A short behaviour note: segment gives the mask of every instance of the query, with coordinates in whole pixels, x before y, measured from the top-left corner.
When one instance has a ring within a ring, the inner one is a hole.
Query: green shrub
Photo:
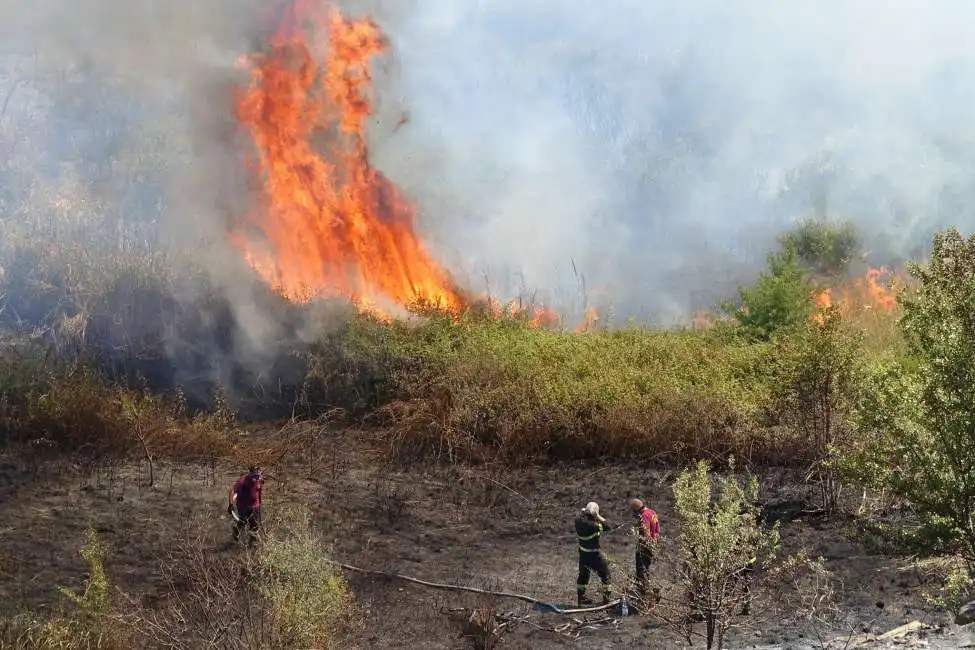
[[[67,599],[72,607],[47,619],[28,616],[19,619],[19,632],[13,640],[23,648],[33,647],[42,650],[121,650],[134,647],[134,635],[117,614],[111,598],[111,585],[104,568],[109,550],[90,526],[86,531],[86,543],[80,552],[90,572],[84,591],[79,594],[58,586],[58,592]]]
[[[795,430],[802,433],[808,442],[813,463],[809,473],[819,485],[824,510],[830,514],[836,509],[841,489],[838,467],[842,453],[851,443],[851,415],[856,392],[859,387],[863,365],[862,332],[849,326],[835,309],[829,309],[818,318],[778,341],[776,355],[781,364],[781,378],[775,390],[778,410],[785,421]]]
[[[769,254],[766,268],[752,286],[739,288],[739,299],[735,302],[726,302],[721,308],[738,323],[742,333],[751,338],[759,340],[768,340],[775,334],[795,327],[807,321],[815,311],[815,304],[812,298],[815,288],[800,265],[794,246],[787,246],[784,251]]]
[[[852,221],[832,222],[811,218],[799,222],[795,228],[782,236],[779,241],[785,249],[793,248],[799,261],[814,273],[835,277],[840,276],[846,272],[851,261],[861,253],[861,244],[859,235]]]
[[[708,648],[723,648],[724,634],[751,601],[750,576],[746,575],[747,568],[760,560],[766,563],[774,558],[779,548],[778,526],[768,530],[759,526],[757,502],[758,482],[751,476],[743,486],[734,476],[712,476],[708,462],[700,460],[694,468],[680,473],[674,485],[675,505],[680,522],[680,584],[686,593],[685,614],[680,620],[685,625],[688,638],[695,618],[701,618],[706,626],[705,639]],[[712,482],[716,483],[716,495],[712,490]]]
[[[304,507],[294,507],[280,512],[274,526],[268,529],[259,558],[260,574],[258,589],[266,600],[280,647],[307,648],[342,648],[343,630],[348,629],[352,607],[351,595],[336,567],[327,561],[327,551],[311,525],[310,513]]]
[[[931,537],[952,546],[972,564],[975,560],[975,380],[975,236],[966,240],[954,229],[935,235],[930,263],[909,265],[909,271],[918,286],[901,296],[903,315],[901,321],[910,358],[881,365],[870,376],[858,403],[857,420],[862,442],[847,457],[847,473],[869,485],[887,488],[908,499]]]
[[[90,527],[86,531],[86,544],[80,552],[89,570],[89,575],[84,593],[78,594],[59,586],[58,591],[76,605],[83,615],[94,618],[104,617],[109,611],[110,601],[110,584],[103,565],[108,555],[108,547],[99,538],[95,530]]]

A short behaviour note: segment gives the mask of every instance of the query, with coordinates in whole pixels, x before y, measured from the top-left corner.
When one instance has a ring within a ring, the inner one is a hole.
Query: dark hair
[[[260,467],[256,465],[250,465],[248,469],[249,473],[256,473],[260,471]]]

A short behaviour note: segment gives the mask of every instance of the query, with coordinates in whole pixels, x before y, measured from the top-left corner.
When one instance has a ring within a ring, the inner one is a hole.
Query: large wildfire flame
[[[231,239],[258,274],[287,299],[302,303],[318,297],[345,297],[364,310],[387,316],[381,305],[409,306],[420,303],[455,312],[466,305],[460,291],[424,247],[414,230],[416,211],[391,182],[370,165],[365,138],[366,121],[372,112],[369,63],[387,48],[386,37],[372,20],[348,20],[331,6],[312,0],[294,0],[265,53],[241,60],[251,70],[251,85],[237,97],[236,116],[251,136],[257,152],[252,164],[262,187],[262,202],[231,234]],[[313,56],[314,38],[327,34],[328,50],[322,58]]]
[[[264,53],[243,58],[241,64],[251,71],[251,85],[237,97],[236,117],[249,133],[257,151],[252,166],[262,191],[260,205],[231,231],[230,238],[257,273],[275,290],[294,303],[325,297],[344,297],[364,311],[388,319],[391,307],[406,308],[420,305],[456,314],[472,305],[423,245],[414,229],[417,210],[369,161],[365,135],[366,121],[372,113],[370,62],[389,45],[381,29],[370,19],[351,20],[323,0],[293,0]],[[533,326],[554,329],[561,323],[557,313],[545,308],[528,310],[516,301],[503,305],[490,298],[478,302],[494,313],[524,316]],[[328,50],[316,59],[314,45],[327,39]],[[588,312],[579,332],[594,326],[596,318]]]

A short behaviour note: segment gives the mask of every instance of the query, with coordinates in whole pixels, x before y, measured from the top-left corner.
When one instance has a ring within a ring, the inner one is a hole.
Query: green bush
[[[86,543],[80,552],[90,572],[84,592],[78,594],[60,586],[57,591],[67,599],[71,606],[48,618],[42,618],[29,614],[7,620],[0,627],[0,640],[7,647],[42,650],[124,650],[135,646],[135,637],[117,612],[111,597],[111,585],[104,568],[109,549],[99,538],[92,528],[86,530]]]
[[[822,275],[835,277],[843,275],[847,270],[851,261],[861,253],[861,244],[859,234],[851,221],[833,222],[810,218],[803,220],[792,230],[781,237],[780,242],[785,249],[791,248],[795,250],[798,260],[812,272]]]
[[[726,302],[721,308],[738,323],[742,333],[751,338],[759,340],[769,340],[776,334],[793,328],[807,321],[815,313],[816,306],[813,300],[815,289],[800,264],[794,247],[788,245],[785,250],[768,255],[767,267],[751,287],[740,287],[738,301]]]
[[[851,443],[851,421],[856,392],[860,385],[864,363],[861,332],[844,321],[835,309],[828,309],[819,318],[807,323],[792,334],[777,341],[776,355],[781,365],[781,378],[776,387],[776,407],[790,427],[802,434],[808,442],[813,463],[809,473],[819,484],[824,511],[831,513],[837,508],[841,487],[838,467],[842,453]]]
[[[95,530],[90,527],[86,531],[86,545],[81,551],[81,555],[89,569],[89,575],[84,593],[78,594],[62,587],[58,588],[59,593],[68,598],[79,610],[84,616],[92,618],[100,618],[108,614],[110,603],[110,584],[104,568],[104,564],[108,554],[108,547],[99,538]]]
[[[966,240],[954,229],[936,235],[929,264],[910,264],[909,271],[918,286],[901,296],[903,314],[901,323],[910,357],[879,366],[870,376],[858,402],[857,421],[862,442],[848,454],[846,461],[848,475],[870,485],[887,488],[906,498],[924,523],[925,532],[934,539],[952,546],[972,564],[975,560],[975,380],[975,236]]]
[[[759,526],[757,504],[758,480],[751,476],[743,486],[734,476],[712,476],[708,462],[700,460],[694,468],[680,473],[674,485],[675,505],[680,522],[680,582],[687,595],[682,604],[687,610],[679,620],[686,626],[685,632],[689,640],[691,627],[696,618],[702,619],[706,627],[705,638],[708,648],[723,648],[724,633],[751,602],[751,577],[746,574],[748,567],[773,560],[779,548],[778,526],[766,530]],[[716,483],[716,493],[712,489],[712,483]]]
[[[259,558],[260,572],[259,590],[268,603],[270,613],[281,647],[300,647],[333,648],[342,647],[343,632],[350,624],[352,601],[349,590],[335,566],[328,562],[327,550],[313,530],[309,512],[304,507],[294,507],[280,512],[275,526],[268,530]]]

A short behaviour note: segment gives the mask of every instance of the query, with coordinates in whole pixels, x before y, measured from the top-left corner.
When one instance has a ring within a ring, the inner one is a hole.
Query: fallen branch
[[[436,589],[455,591],[461,591],[504,598],[516,599],[528,603],[545,607],[558,614],[571,614],[595,612],[609,609],[621,603],[618,599],[603,605],[587,608],[565,609],[529,596],[508,592],[494,591],[471,587],[432,582],[389,572],[361,568],[333,560],[326,560],[332,564],[353,572],[400,580]]]
[[[850,640],[852,647],[860,647],[872,644],[876,642],[887,641],[896,639],[928,628],[917,619],[911,622],[892,629],[885,633],[878,635],[867,634],[857,636]],[[836,641],[843,641],[843,639],[839,639]]]

